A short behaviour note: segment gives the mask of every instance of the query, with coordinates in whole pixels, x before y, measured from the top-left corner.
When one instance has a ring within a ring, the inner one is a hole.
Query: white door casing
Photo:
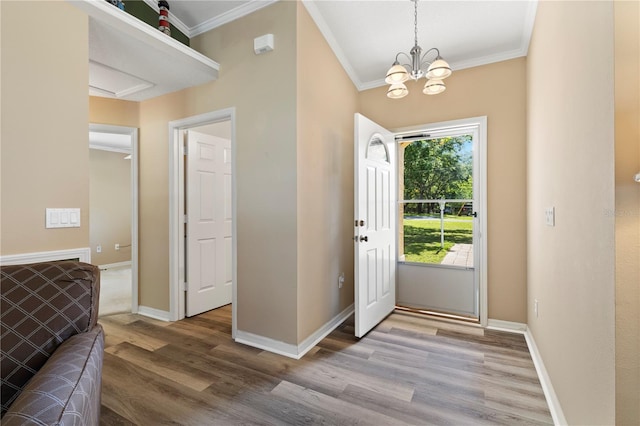
[[[227,139],[204,134],[190,130],[184,133],[188,149],[186,178],[187,208],[187,239],[186,258],[187,277],[186,316],[192,316],[228,304],[232,302],[232,185],[231,162],[231,142]]]
[[[131,166],[131,245],[130,249],[131,253],[131,313],[138,313],[139,309],[138,290],[139,285],[138,280],[139,262],[138,243],[139,213],[139,191],[138,193],[139,181],[138,148],[138,128],[113,125],[89,123],[89,132],[108,133],[122,135],[129,135],[131,141],[130,158]]]
[[[396,302],[396,219],[397,213],[396,186],[396,154],[394,137],[390,132],[360,114],[355,114],[355,198],[354,202],[355,212],[355,333],[356,337],[362,337],[394,310]]]

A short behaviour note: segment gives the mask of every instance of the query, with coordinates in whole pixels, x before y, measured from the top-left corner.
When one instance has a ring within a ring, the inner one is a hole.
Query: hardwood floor
[[[353,321],[348,319],[300,360],[294,360],[233,342],[231,338],[231,308],[223,308],[174,323],[166,323],[131,314],[100,317],[106,333],[102,397],[101,425],[216,425],[257,424],[402,425],[444,425],[485,424],[524,425],[552,424],[552,420],[523,336],[437,321],[404,313],[394,313],[361,340],[353,337]]]

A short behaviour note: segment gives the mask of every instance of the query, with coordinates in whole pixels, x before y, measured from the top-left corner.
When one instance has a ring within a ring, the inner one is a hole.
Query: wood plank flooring
[[[166,323],[131,314],[102,317],[99,321],[105,329],[106,341],[103,375],[101,425],[300,425],[315,424],[338,425],[537,425],[553,423],[523,336],[437,321],[397,311],[359,341],[353,335],[353,320],[347,320],[300,360],[294,360],[233,342],[231,338],[231,310],[229,306],[174,323]]]

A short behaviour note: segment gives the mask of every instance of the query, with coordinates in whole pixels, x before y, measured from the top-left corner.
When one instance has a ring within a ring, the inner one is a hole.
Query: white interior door
[[[187,275],[186,316],[192,316],[231,303],[232,299],[232,201],[231,148],[229,140],[192,131],[186,131],[187,154],[186,169],[187,240],[186,245]]]
[[[362,337],[395,309],[396,250],[396,178],[395,143],[393,135],[388,131],[360,114],[355,114],[355,121],[355,265],[355,336]]]

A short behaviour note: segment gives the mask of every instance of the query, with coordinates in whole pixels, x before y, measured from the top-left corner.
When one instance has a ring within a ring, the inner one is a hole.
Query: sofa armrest
[[[11,406],[28,381],[42,368],[49,358],[63,342],[74,335],[90,331],[97,324],[100,276],[99,270],[97,266],[75,261],[63,261],[59,262],[46,262],[24,265],[1,265],[0,270],[0,326],[2,338],[0,367],[1,395],[0,417]]]
[[[101,378],[104,349],[104,335],[102,327],[98,324],[91,331],[73,336],[61,344],[44,366],[30,380],[1,420],[4,426],[20,425],[98,425],[100,414]]]

